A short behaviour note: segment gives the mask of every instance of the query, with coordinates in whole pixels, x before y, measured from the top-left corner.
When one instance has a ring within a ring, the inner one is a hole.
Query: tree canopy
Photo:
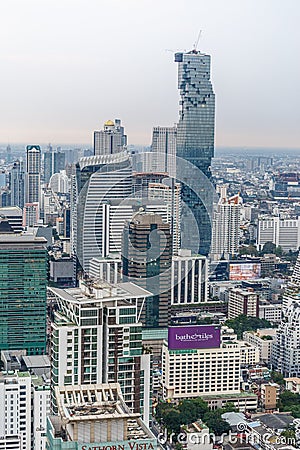
[[[240,315],[234,319],[230,319],[225,322],[225,325],[229,327],[234,329],[234,330],[237,335],[238,339],[241,339],[244,331],[254,331],[260,328],[272,328],[272,324],[268,321],[267,320],[254,317],[249,317],[245,315]]]

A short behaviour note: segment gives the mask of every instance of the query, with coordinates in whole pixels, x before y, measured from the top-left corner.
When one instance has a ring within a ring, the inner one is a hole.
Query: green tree
[[[179,434],[182,423],[181,419],[181,415],[179,411],[177,409],[173,408],[173,409],[169,411],[164,415],[163,420],[165,424],[169,431],[172,431]]]
[[[245,315],[240,315],[234,319],[230,319],[225,322],[225,323],[228,327],[233,328],[239,339],[241,339],[244,331],[249,331],[256,330],[260,328],[271,328],[272,324],[266,320],[265,319],[261,319],[254,317],[249,317]]]
[[[263,246],[261,253],[262,255],[267,254],[274,254],[276,249],[276,245],[272,242],[271,241],[267,241]]]
[[[222,419],[221,415],[223,411],[219,409],[219,410],[210,411],[205,414],[204,417],[204,422],[209,428],[210,432],[213,432],[215,435],[220,436],[224,433],[228,433],[230,429],[230,425],[224,420]]]
[[[285,385],[284,377],[280,372],[272,371],[271,373],[271,377],[274,382],[282,386]]]
[[[291,408],[296,407],[296,409],[294,408],[295,412],[297,412],[297,408],[299,408],[300,410],[300,394],[294,393],[291,392],[286,390],[279,395],[279,401],[278,405],[280,410],[283,411],[287,411],[291,410]]]

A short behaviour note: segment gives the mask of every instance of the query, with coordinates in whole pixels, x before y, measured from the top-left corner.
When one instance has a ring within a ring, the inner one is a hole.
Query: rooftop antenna
[[[198,45],[202,32],[202,30],[200,30],[198,34],[197,40],[195,42],[193,48],[193,52],[197,52],[197,49]]]

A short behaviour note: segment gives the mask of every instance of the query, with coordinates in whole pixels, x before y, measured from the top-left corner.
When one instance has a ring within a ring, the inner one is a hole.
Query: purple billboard
[[[201,325],[197,326],[183,326],[169,327],[168,332],[168,346],[170,350],[200,349],[207,348],[216,348],[220,347],[220,329],[218,326]]]

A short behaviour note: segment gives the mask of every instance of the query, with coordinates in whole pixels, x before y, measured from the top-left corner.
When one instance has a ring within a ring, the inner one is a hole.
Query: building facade
[[[123,279],[135,283],[153,294],[146,299],[144,307],[141,306],[141,319],[143,326],[152,328],[168,326],[169,314],[171,279],[172,251],[172,239],[170,231],[170,225],[163,222],[162,218],[156,214],[151,214],[141,211],[133,216],[132,220],[125,225],[123,237],[122,261]]]
[[[271,242],[277,246],[280,246],[286,253],[290,250],[294,251],[299,249],[300,245],[300,217],[294,218],[282,218],[278,216],[263,216],[259,217],[258,224],[258,229],[257,246],[260,251],[266,242]]]
[[[163,172],[168,173],[169,177],[176,179],[176,142],[177,130],[176,126],[172,127],[162,127],[158,126],[153,128],[151,149],[153,154],[152,168],[153,172]]]
[[[300,377],[300,350],[299,346],[300,334],[300,302],[293,302],[286,311],[277,331],[277,335],[272,347],[272,358],[271,358],[274,369],[279,371],[286,377]]]
[[[107,245],[106,241],[107,236],[103,231],[103,216],[107,201],[117,198],[121,199],[125,199],[131,196],[132,188],[132,170],[128,155],[124,152],[110,155],[101,155],[81,158],[76,167],[76,177],[73,181],[71,198],[72,232],[72,245],[79,262],[84,270],[88,272],[89,262],[93,257],[97,258],[106,256],[106,251]]]
[[[0,294],[0,350],[7,350],[24,349],[29,354],[43,354],[46,350],[46,294],[47,272],[47,262],[46,239],[27,235],[10,235],[0,234],[0,271],[1,275]]]
[[[206,257],[202,256],[192,256],[190,250],[181,250],[178,256],[173,256],[172,261],[171,288],[171,305],[194,304],[206,302],[208,301],[208,261]]]
[[[25,199],[26,203],[40,203],[41,187],[41,151],[40,146],[34,145],[30,145],[26,147],[26,190]]]
[[[241,204],[239,194],[228,199],[225,191],[221,189],[221,193],[219,202],[216,206],[213,217],[211,255],[214,260],[219,260],[223,258],[227,259],[238,254],[239,246],[240,224]]]

